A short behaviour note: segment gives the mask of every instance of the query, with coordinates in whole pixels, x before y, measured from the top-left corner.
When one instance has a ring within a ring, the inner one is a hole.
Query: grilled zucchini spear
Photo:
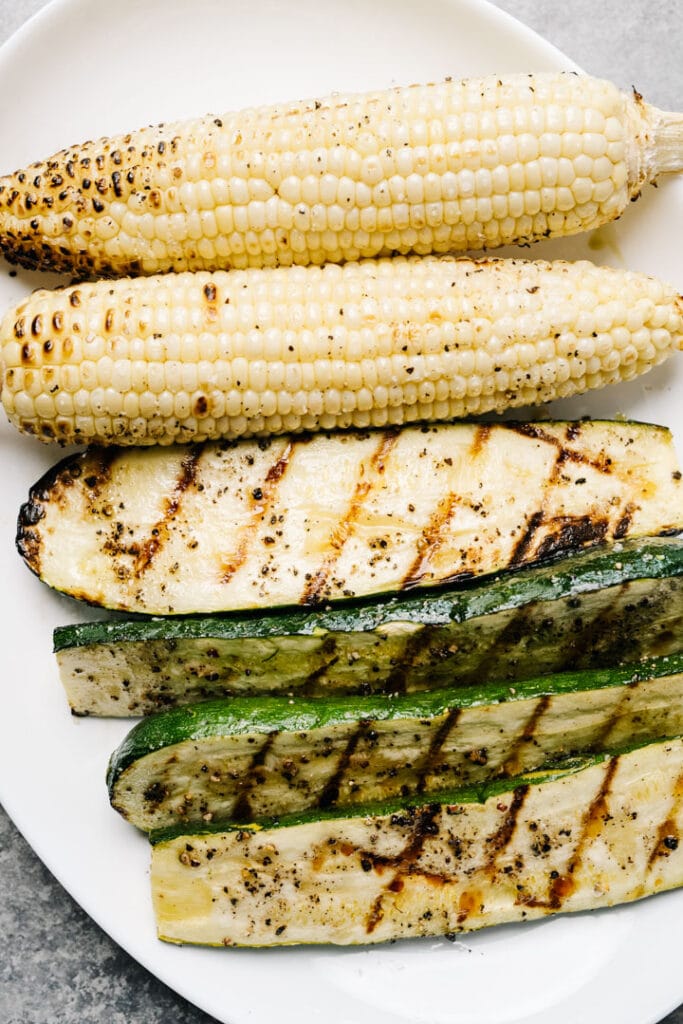
[[[162,449],[93,450],[64,460],[34,487],[20,515],[17,544],[29,567],[54,588],[106,607],[156,614],[184,614],[300,603],[304,605],[456,581],[531,564],[607,541],[679,531],[683,525],[682,486],[670,432],[664,428],[628,422],[595,422],[491,425],[459,424],[385,432]]]
[[[8,417],[21,430],[46,441],[148,444],[351,427],[383,427],[416,421],[453,419],[566,397],[643,374],[683,345],[683,303],[672,288],[645,275],[585,264],[425,257],[312,267],[210,274],[185,274],[78,285],[58,292],[39,290],[8,312],[0,328],[1,396]]]
[[[640,658],[677,652],[683,648],[683,537],[666,537],[621,542],[612,547],[592,548],[559,561],[457,588],[453,587],[318,610],[288,610],[266,614],[95,622],[58,628],[53,636],[61,678],[74,713],[119,716],[147,714],[165,707],[227,696],[326,696],[410,692],[501,680],[512,681],[550,672],[637,662]]]
[[[134,727],[111,757],[108,774],[110,801],[126,818],[143,830],[213,820],[247,822],[294,812],[344,807],[400,796],[482,783],[503,776],[512,777],[570,757],[680,735],[683,731],[683,653],[622,668],[560,674],[533,679],[391,697],[329,698],[288,700],[272,698],[230,699],[177,708],[145,719]]]
[[[318,811],[249,826],[186,826],[154,836],[151,883],[159,937],[168,941],[219,945],[265,946],[304,943],[372,943],[398,938],[451,933],[556,913],[610,906],[683,885],[683,740],[677,739],[621,753],[595,756],[583,769],[531,774],[478,787],[322,813]]]
[[[397,252],[429,253],[479,248],[585,231],[618,217],[646,182],[683,166],[682,117],[661,112],[604,81],[566,73],[491,77],[295,103],[149,128],[71,148],[0,180],[0,253],[25,266],[95,275],[334,262]]]

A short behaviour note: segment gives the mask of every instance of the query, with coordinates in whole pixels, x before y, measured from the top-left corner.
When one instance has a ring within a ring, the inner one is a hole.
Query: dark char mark
[[[520,769],[518,762],[521,749],[524,744],[532,742],[540,720],[547,710],[551,702],[551,696],[546,694],[537,701],[522,731],[514,741],[511,746],[504,765],[504,773],[508,775],[516,775]]]
[[[514,789],[510,805],[501,824],[497,830],[486,838],[485,842],[487,847],[488,858],[484,870],[491,876],[495,875],[497,860],[507,847],[512,839],[516,829],[519,815],[529,790],[529,784],[523,784]],[[470,900],[466,900],[461,904],[462,908],[458,914],[457,921],[458,926],[462,926],[474,907]]]
[[[452,492],[440,501],[432,515],[419,544],[416,556],[400,586],[404,590],[419,586],[427,575],[429,563],[431,559],[443,542],[446,528],[452,518],[459,500],[458,496]],[[456,579],[459,575],[472,574],[463,572],[463,574],[454,573],[449,579]]]
[[[332,653],[325,662],[309,673],[301,687],[297,689],[297,693],[303,696],[307,696],[318,695],[318,683],[334,665],[339,662],[339,654]]]
[[[325,785],[318,801],[318,808],[326,809],[334,806],[338,800],[340,787],[352,757],[360,741],[366,737],[370,727],[370,722],[366,720],[361,720],[356,730],[352,732],[340,757],[334,772]]]
[[[632,503],[628,503],[625,507],[622,515],[614,529],[613,534],[614,539],[621,539],[626,535],[630,527],[633,514],[636,510],[636,506]]]
[[[619,586],[618,591],[608,605],[592,619],[575,624],[568,634],[567,643],[563,652],[563,664],[567,670],[583,667],[594,662],[596,651],[600,650],[600,664],[621,663],[636,638],[624,636],[615,623],[615,607],[629,591],[631,586],[630,582],[624,582]],[[607,638],[607,644],[603,643],[603,638]]]
[[[94,447],[85,452],[63,458],[46,472],[30,489],[27,502],[21,506],[18,517],[15,542],[17,550],[30,569],[38,576],[41,571],[41,531],[35,528],[46,514],[45,504],[58,505],[62,503],[68,490],[83,477],[84,468],[88,473],[83,482],[87,487],[89,497],[97,494],[110,477],[112,464],[120,453],[115,447],[106,448]]]
[[[244,529],[240,537],[236,548],[230,559],[223,564],[221,579],[225,584],[229,583],[236,573],[244,563],[247,557],[256,526],[265,516],[274,497],[279,483],[283,477],[292,459],[296,446],[296,442],[288,442],[279,458],[269,468],[264,479],[264,486],[253,490],[251,499],[254,504],[251,520]],[[300,438],[299,443],[303,443]]]
[[[391,670],[386,678],[382,687],[383,692],[388,694],[405,693],[411,671],[424,651],[428,650],[432,637],[433,630],[427,625],[423,625],[417,630],[408,636],[400,660]]]
[[[251,816],[250,794],[259,780],[256,770],[263,765],[267,756],[271,749],[276,738],[279,734],[279,730],[273,730],[266,737],[260,748],[255,752],[244,774],[244,784],[233,807],[231,817],[236,821],[247,821]]]
[[[427,777],[434,772],[445,741],[456,726],[461,714],[461,708],[450,708],[432,737],[421,766],[415,788],[417,792],[423,792],[426,787]]]
[[[324,598],[325,589],[329,576],[354,528],[354,524],[362,507],[363,502],[374,486],[373,479],[358,479],[350,502],[346,512],[333,532],[329,544],[331,551],[324,559],[319,569],[305,585],[300,601],[304,605],[314,605]],[[369,460],[370,467],[380,473],[384,472],[384,460],[388,457],[398,438],[398,432],[394,430],[383,433],[379,443]]]
[[[559,876],[551,882],[549,897],[549,904],[552,909],[559,909],[564,898],[568,897],[574,890],[576,883],[571,876],[575,875],[581,865],[584,849],[600,830],[603,823],[603,818],[607,813],[607,799],[619,762],[619,757],[615,756],[611,759],[606,768],[602,782],[597,794],[584,814],[581,831],[571,859],[567,868],[568,881],[567,876]]]
[[[477,680],[482,683],[494,678],[494,673],[503,679],[507,674],[505,668],[501,668],[501,664],[507,664],[510,652],[519,645],[523,637],[528,631],[530,616],[530,610],[528,606],[522,606],[512,612],[511,616],[506,624],[497,636],[489,639],[488,649],[483,652],[480,660],[475,670]]]
[[[678,848],[681,838],[676,822],[676,818],[679,813],[681,804],[683,800],[683,774],[680,774],[676,780],[673,793],[673,800],[666,818],[658,828],[656,838],[648,859],[646,874],[651,870],[659,858],[668,856]]]
[[[602,781],[598,791],[583,816],[580,833],[564,875],[559,874],[551,880],[547,899],[520,896],[518,902],[533,907],[538,907],[554,911],[560,910],[563,903],[576,889],[575,877],[581,867],[584,850],[591,840],[599,835],[608,812],[607,799],[619,761],[619,756],[613,756],[606,765]]]
[[[519,815],[529,790],[529,784],[523,784],[515,788],[510,806],[501,825],[496,831],[486,838],[486,842],[489,854],[487,868],[490,871],[494,869],[496,861],[510,843],[516,828]]]
[[[518,565],[524,561],[531,546],[534,536],[542,524],[544,519],[544,513],[542,509],[536,511],[528,518],[526,526],[523,533],[518,539],[513,549],[509,562],[510,566]]]
[[[395,866],[396,871],[391,881],[387,884],[374,901],[366,920],[366,933],[371,934],[382,919],[383,915],[382,905],[387,892],[399,893],[404,885],[402,877],[409,872],[411,867],[419,857],[427,837],[438,832],[438,826],[434,820],[441,810],[437,803],[424,807],[411,809],[405,812],[406,817],[412,817],[415,823],[408,841],[402,853],[393,858],[377,857],[368,852],[367,857],[376,867]],[[402,817],[396,821],[392,820],[393,824],[401,825],[405,823]]]
[[[154,526],[151,536],[140,544],[140,549],[135,561],[134,570],[137,575],[142,575],[150,566],[153,560],[169,537],[169,527],[179,510],[183,496],[196,479],[198,462],[203,450],[203,445],[192,445],[187,454],[182,460],[179,475],[172,493],[167,500],[164,515]]]
[[[537,548],[534,556],[538,561],[554,557],[567,551],[573,551],[583,547],[599,543],[605,538],[609,525],[607,520],[603,518],[593,518],[589,515],[574,517],[559,517],[552,520],[553,531],[544,536]]]
[[[612,462],[610,458],[603,455],[593,456],[566,447],[561,440],[543,429],[538,423],[509,423],[508,427],[521,435],[541,441],[554,447],[558,450],[558,462],[570,461],[582,465],[588,465],[602,473],[609,474],[612,470]],[[567,441],[575,439],[579,432],[570,425],[566,434]]]

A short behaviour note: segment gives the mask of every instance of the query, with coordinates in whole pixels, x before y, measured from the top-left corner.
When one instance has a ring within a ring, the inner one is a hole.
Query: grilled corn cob
[[[73,286],[58,292],[37,291],[7,315],[0,327],[0,357],[3,363],[2,400],[9,417],[23,432],[63,442],[166,443],[318,429],[396,425],[411,421],[449,419],[569,396],[643,373],[683,344],[683,302],[669,287],[647,276],[577,263],[455,259],[451,257],[412,257],[317,267],[170,275]]]
[[[683,167],[683,117],[659,111],[606,82],[568,72],[455,81],[282,105],[154,127],[68,149],[0,180],[0,249],[10,261],[29,267],[97,275],[336,262],[392,253],[430,253],[482,248],[590,230],[619,216],[648,180]]]

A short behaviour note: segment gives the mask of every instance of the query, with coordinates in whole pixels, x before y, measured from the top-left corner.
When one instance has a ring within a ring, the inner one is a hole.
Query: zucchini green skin
[[[590,549],[548,565],[506,573],[492,580],[478,580],[466,588],[448,588],[317,610],[287,610],[263,616],[247,613],[227,617],[95,622],[57,628],[53,638],[61,677],[75,714],[118,715],[148,714],[167,706],[220,697],[272,695],[319,696],[406,692],[499,679],[512,681],[534,674],[620,663],[676,651],[683,646],[683,537],[664,537],[626,541],[613,547]]]
[[[417,798],[286,818],[238,827],[214,824],[153,834],[151,885],[159,937],[168,941],[227,946],[271,946],[304,943],[364,944],[417,936],[447,934],[562,912],[589,910],[627,902],[683,885],[683,739],[594,755],[568,768],[497,781],[478,789],[444,791]]]
[[[172,824],[213,819],[244,821],[313,808],[348,805],[451,786],[480,785],[500,776],[512,777],[569,758],[628,743],[649,741],[683,732],[683,653],[624,668],[552,675],[510,684],[502,683],[391,697],[332,698],[290,701],[276,698],[224,700],[176,708],[139,722],[111,757],[107,779],[111,804],[137,826],[147,831]]]

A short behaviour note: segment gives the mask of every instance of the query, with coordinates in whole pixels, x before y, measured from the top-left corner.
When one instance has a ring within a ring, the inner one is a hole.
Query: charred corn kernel
[[[683,346],[683,301],[670,287],[644,275],[583,264],[461,259],[433,256],[371,260],[337,266],[187,273],[78,285],[59,291],[37,291],[8,313],[0,328],[3,406],[17,428],[47,441],[150,444],[287,431],[372,426],[467,416],[568,396],[641,374]]]
[[[30,267],[100,275],[337,262],[397,252],[443,252],[495,246],[592,229],[620,215],[646,182],[683,166],[683,116],[661,112],[605,81],[564,73],[454,81],[264,108],[151,128],[65,150],[49,160],[0,179],[0,250],[9,260]]]

